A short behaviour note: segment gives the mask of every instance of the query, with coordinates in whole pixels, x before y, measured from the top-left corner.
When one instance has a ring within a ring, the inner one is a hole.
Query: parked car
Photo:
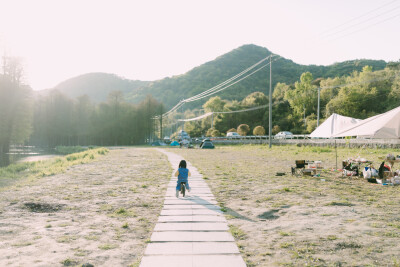
[[[274,139],[293,139],[294,137],[293,133],[292,133],[288,131],[282,131],[278,133],[274,136]]]
[[[228,132],[226,136],[228,138],[232,138],[232,139],[236,138],[240,138],[242,136],[240,135],[236,132]]]

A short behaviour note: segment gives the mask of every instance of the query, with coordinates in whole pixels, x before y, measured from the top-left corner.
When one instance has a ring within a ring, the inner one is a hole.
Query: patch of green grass
[[[346,249],[350,248],[352,249],[359,248],[363,247],[361,245],[354,242],[341,242],[336,244],[336,249]]]
[[[77,266],[79,263],[79,261],[71,259],[67,258],[69,259],[66,259],[61,262],[60,263],[64,266]]]
[[[127,229],[129,228],[129,226],[128,222],[125,222],[122,226],[122,228]]]
[[[229,225],[229,231],[236,240],[243,240],[247,238],[247,236],[245,232],[243,231],[238,227],[233,225]]]
[[[98,248],[104,250],[108,250],[113,249],[118,247],[119,246],[115,244],[105,243],[107,244],[99,245]]]
[[[280,244],[280,248],[289,248],[294,246],[294,244],[289,242],[284,242]]]
[[[24,241],[20,242],[12,244],[13,247],[23,247],[32,245],[33,243],[29,241]]]
[[[22,163],[12,164],[6,167],[0,168],[0,178],[11,178],[15,179],[22,178],[27,178],[27,181],[29,181],[43,177],[65,172],[67,168],[74,165],[88,163],[94,159],[90,159],[90,155],[97,154],[98,150],[106,151],[104,153],[108,152],[108,150],[103,148],[98,148],[100,149],[90,150],[86,152],[82,152],[69,155],[64,158],[55,158],[41,161],[33,162]]]
[[[292,236],[295,234],[290,232],[284,232],[282,231],[278,233],[282,236]]]
[[[332,241],[334,240],[337,240],[338,239],[337,236],[333,235],[329,235],[328,234],[327,239]]]
[[[355,205],[349,202],[341,202],[333,201],[325,205],[330,206],[350,206],[348,207],[353,206]]]
[[[64,235],[59,237],[55,240],[59,243],[69,243],[73,241],[74,240],[78,239],[78,236],[72,235]]]

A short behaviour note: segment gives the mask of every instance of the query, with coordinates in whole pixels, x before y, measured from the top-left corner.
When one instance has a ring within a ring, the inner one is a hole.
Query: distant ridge
[[[150,82],[125,79],[113,74],[99,73],[89,73],[65,81],[54,87],[68,96],[74,98],[81,95],[86,94],[95,102],[106,101],[108,94],[112,91],[118,90],[123,92],[127,101],[134,103],[139,103],[149,94],[164,103],[165,107],[169,108],[177,104],[179,100],[193,96],[206,90],[226,80],[271,54],[267,48],[249,44],[240,47],[218,57],[214,60],[196,67],[184,74]],[[295,64],[292,60],[281,57],[273,63],[273,86],[279,82],[291,84],[299,80],[301,73],[310,71],[315,79],[348,75],[355,71],[361,71],[363,67],[367,65],[372,66],[374,70],[384,69],[387,63],[382,60],[369,60],[365,59],[345,61],[327,66],[307,65]],[[269,86],[269,68],[265,68],[252,76],[218,94],[222,98],[233,100],[239,100],[251,93],[257,91],[266,91]],[[190,108],[199,107],[208,99],[204,99],[184,106]]]
[[[102,73],[88,73],[67,80],[57,85],[54,89],[56,89],[68,96],[74,98],[85,94],[89,96],[91,100],[95,102],[99,102],[106,101],[109,93],[116,90],[121,91],[125,94],[135,92],[139,88],[143,86],[148,85],[149,82],[145,81],[131,80],[120,77],[114,74]]]

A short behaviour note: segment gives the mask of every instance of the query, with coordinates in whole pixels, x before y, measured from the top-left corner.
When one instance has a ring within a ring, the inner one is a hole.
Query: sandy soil
[[[153,149],[141,148],[128,148],[130,149],[113,150],[107,155],[102,157],[97,161],[82,165],[77,165],[69,168],[66,173],[42,178],[28,184],[16,185],[0,193],[0,266],[74,266],[88,263],[97,266],[138,266],[146,245],[161,209],[166,189],[172,170],[165,156]]]
[[[248,266],[400,266],[400,186],[385,186],[368,183],[362,178],[341,177],[339,172],[330,171],[336,164],[334,149],[320,149],[300,148],[295,146],[287,147],[245,146],[219,147],[215,150],[177,149],[175,151],[191,162],[204,176],[224,210],[234,236]],[[321,160],[328,170],[322,173],[321,177],[298,177],[290,175],[290,169],[296,159]],[[378,156],[385,156],[387,151],[367,151],[339,149],[338,162],[351,156],[359,155],[380,163]],[[276,172],[286,172],[285,176],[276,176]]]

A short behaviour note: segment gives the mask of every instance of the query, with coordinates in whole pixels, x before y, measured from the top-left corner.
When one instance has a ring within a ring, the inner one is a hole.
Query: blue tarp
[[[174,141],[169,145],[172,146],[180,146],[179,142],[175,141]]]

